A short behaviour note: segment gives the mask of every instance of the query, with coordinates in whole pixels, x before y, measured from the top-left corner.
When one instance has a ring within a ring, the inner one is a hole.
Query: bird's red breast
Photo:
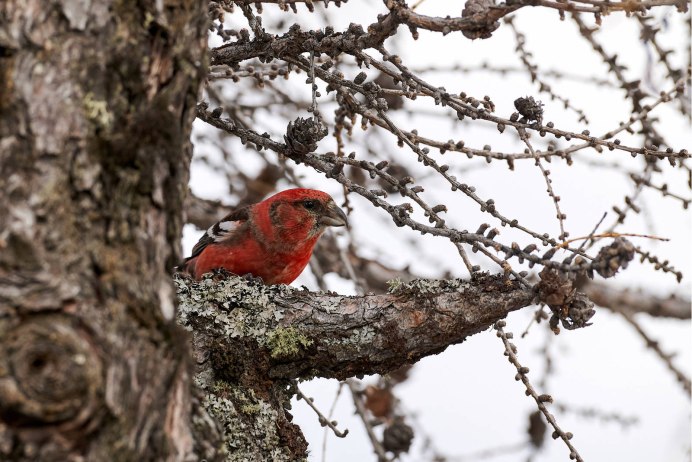
[[[321,191],[299,188],[281,192],[261,202],[233,212],[210,228],[193,249],[192,255],[181,265],[182,269],[197,279],[211,270],[221,268],[238,275],[250,274],[261,279],[267,284],[289,284],[298,277],[308,263],[315,244],[327,226],[347,226],[347,217],[329,195]]]

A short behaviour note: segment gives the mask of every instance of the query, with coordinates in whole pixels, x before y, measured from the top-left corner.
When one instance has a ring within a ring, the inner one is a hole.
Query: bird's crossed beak
[[[319,223],[325,226],[348,226],[348,220],[346,215],[341,208],[340,208],[331,200],[327,205],[326,213],[319,218]]]

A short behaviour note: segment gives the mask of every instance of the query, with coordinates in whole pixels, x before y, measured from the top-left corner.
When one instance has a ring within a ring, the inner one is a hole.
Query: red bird
[[[250,275],[261,278],[266,284],[289,284],[297,278],[308,263],[316,242],[327,226],[348,226],[347,217],[328,194],[317,190],[299,188],[280,192],[258,203],[235,210],[209,228],[194,247],[191,255],[180,266],[181,271],[190,274],[197,280],[204,274],[214,269],[222,268],[237,275]]]

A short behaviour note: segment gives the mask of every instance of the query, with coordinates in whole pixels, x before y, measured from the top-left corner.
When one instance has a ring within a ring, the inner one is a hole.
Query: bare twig
[[[345,382],[339,382],[338,388],[336,392],[331,406],[327,418],[328,421],[331,421],[333,415],[336,408],[336,405],[344,387]],[[327,444],[328,431],[325,429],[323,437],[322,446],[322,462],[326,462]]]
[[[387,456],[383,446],[375,434],[361,396],[361,391],[357,383],[354,379],[347,379],[346,382],[352,396],[356,411],[363,423],[372,445],[374,451],[378,458],[378,462],[390,462],[390,460]]]
[[[531,384],[527,376],[529,369],[521,365],[518,360],[516,353],[516,347],[510,340],[513,334],[504,332],[505,321],[499,321],[494,325],[497,331],[497,335],[503,342],[505,349],[505,355],[510,363],[516,368],[517,372],[515,379],[521,381],[525,386],[527,396],[531,396],[535,401],[539,410],[544,416],[549,424],[554,428],[553,439],[561,438],[570,451],[570,458],[579,462],[584,462],[576,449],[571,442],[573,435],[569,432],[564,432],[557,423],[555,418],[547,409],[546,403],[552,403],[553,399],[550,395],[539,395]]]
[[[673,364],[672,359],[673,355],[664,353],[659,344],[659,342],[651,338],[648,334],[634,318],[632,315],[626,312],[621,312],[622,315],[627,321],[636,331],[642,338],[645,342],[647,347],[653,350],[656,354],[663,362],[668,369],[672,372],[678,382],[683,388],[688,396],[689,398],[692,391],[692,384],[689,377],[686,376],[678,367]]]
[[[342,438],[346,437],[350,431],[347,428],[342,431],[338,430],[336,421],[333,421],[323,415],[322,413],[315,405],[312,398],[307,397],[300,389],[296,380],[292,381],[295,388],[296,394],[299,398],[304,400],[313,410],[317,414],[320,425],[325,426],[331,429],[335,436]]]

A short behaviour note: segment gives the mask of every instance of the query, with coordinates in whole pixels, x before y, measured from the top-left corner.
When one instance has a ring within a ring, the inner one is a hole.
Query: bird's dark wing
[[[250,213],[250,206],[234,210],[222,219],[210,227],[193,248],[191,256],[185,259],[183,265],[200,254],[209,244],[226,240],[232,237],[235,231],[239,228],[249,219]]]

